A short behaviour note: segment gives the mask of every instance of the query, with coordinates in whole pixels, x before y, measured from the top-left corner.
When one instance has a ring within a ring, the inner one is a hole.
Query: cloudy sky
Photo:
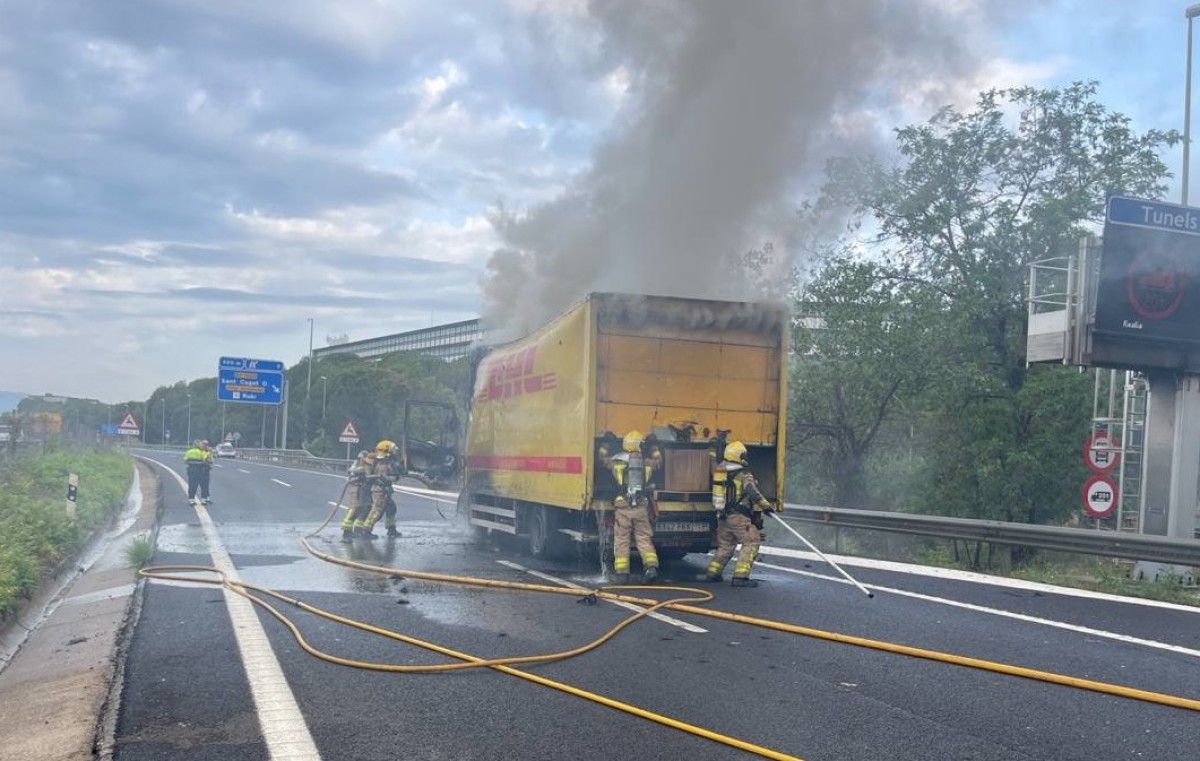
[[[0,0],[0,390],[138,399],[160,384],[212,374],[219,354],[258,356],[294,362],[308,349],[307,317],[315,318],[318,346],[332,333],[359,338],[476,316],[481,308],[481,281],[492,253],[506,244],[499,220],[552,204],[578,185],[619,141],[613,136],[644,118],[660,59],[645,51],[704,26],[688,23],[689,11],[666,2],[629,14],[623,3],[533,0],[280,2]],[[1138,128],[1181,126],[1185,4],[1125,0],[988,4],[985,0],[891,2],[882,30],[919,12],[944,16],[948,51],[887,49],[916,63],[860,71],[861,77],[894,77],[838,116],[860,150],[862,130],[879,135],[907,120],[927,116],[934,101],[963,99],[982,87],[1098,79],[1104,101],[1132,116]],[[798,21],[819,16],[816,0],[793,0]],[[779,205],[794,203],[795,183],[778,182]],[[796,166],[795,177],[813,176],[811,166]]]

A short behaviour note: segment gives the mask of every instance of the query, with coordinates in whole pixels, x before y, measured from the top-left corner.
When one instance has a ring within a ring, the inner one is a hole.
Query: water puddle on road
[[[218,524],[220,537],[244,581],[288,593],[318,592],[381,595],[404,603],[395,607],[444,625],[471,627],[518,637],[525,633],[536,634],[548,600],[542,595],[465,587],[452,584],[406,579],[351,569],[308,556],[299,540],[311,529],[290,523],[238,523]],[[436,521],[400,523],[401,538],[341,541],[340,529],[332,526],[310,541],[320,551],[364,563],[448,574],[496,578],[517,576],[496,563],[497,558],[507,556],[472,544],[468,535]],[[173,524],[160,527],[157,549],[164,552],[208,555],[207,541],[200,525]],[[538,583],[537,579],[524,577],[519,580]]]

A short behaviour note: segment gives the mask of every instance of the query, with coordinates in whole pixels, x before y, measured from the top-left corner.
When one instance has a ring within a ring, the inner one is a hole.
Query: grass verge
[[[149,565],[154,553],[154,547],[148,537],[139,537],[131,542],[125,549],[125,557],[129,566],[135,569],[141,569]]]
[[[1195,606],[1200,606],[1200,589],[1183,585],[1179,579],[1142,580],[1130,577],[1133,562],[1055,553],[1042,553],[1033,560],[1014,567],[992,566],[974,568],[965,560],[955,560],[946,546],[941,544],[930,547],[919,553],[916,562],[929,565],[966,570],[1068,587]]]
[[[131,478],[131,459],[125,454],[110,450],[96,449],[76,451],[55,451],[30,460],[17,461],[0,469],[0,618],[15,611],[21,599],[30,596],[45,572],[77,548],[96,525],[105,521],[122,506]],[[65,511],[68,473],[80,475],[75,517],[70,519]]]

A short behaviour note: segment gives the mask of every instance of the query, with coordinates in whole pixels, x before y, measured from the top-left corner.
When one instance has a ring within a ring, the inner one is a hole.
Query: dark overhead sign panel
[[[1187,369],[1200,360],[1200,209],[1150,200],[1113,196],[1108,201],[1092,340],[1095,363],[1143,368],[1170,368]]]

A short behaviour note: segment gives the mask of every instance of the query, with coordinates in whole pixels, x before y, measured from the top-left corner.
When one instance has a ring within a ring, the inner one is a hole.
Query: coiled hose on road
[[[688,587],[660,586],[608,586],[595,589],[581,589],[412,570],[362,563],[322,552],[309,542],[323,531],[340,509],[345,489],[322,523],[300,540],[306,551],[319,560],[359,570],[391,576],[473,587],[553,594],[590,600],[601,599],[631,603],[641,608],[593,640],[571,649],[551,653],[488,659],[474,656],[399,632],[339,615],[276,591],[228,577],[215,567],[196,565],[163,565],[144,568],[138,573],[148,578],[221,586],[259,606],[288,628],[302,650],[326,662],[360,669],[393,673],[434,673],[486,667],[684,732],[766,758],[791,761],[803,761],[796,756],[742,740],[520,669],[513,666],[559,661],[595,650],[632,624],[654,612],[666,609],[876,650],[1083,689],[1089,691],[1199,712],[1200,700],[1139,689],[1003,663],[812,628],[703,607],[715,597],[707,590]],[[317,649],[306,640],[296,624],[274,605],[256,594],[287,604],[324,619],[441,654],[460,662],[422,665],[391,664],[345,658]],[[661,601],[622,593],[639,590],[682,594]],[[211,574],[210,579],[191,575],[198,572]]]

